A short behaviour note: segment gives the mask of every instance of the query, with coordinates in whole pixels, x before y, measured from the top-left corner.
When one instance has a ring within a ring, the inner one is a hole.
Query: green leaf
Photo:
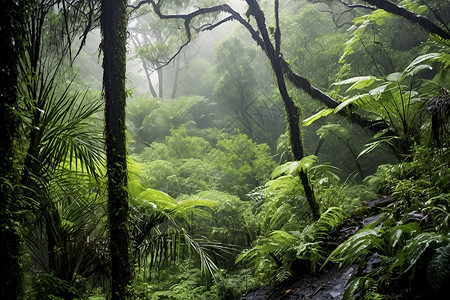
[[[369,99],[369,94],[365,93],[365,94],[358,95],[347,99],[340,103],[334,110],[335,115],[337,113],[341,110],[345,108],[349,105],[355,102],[358,103],[366,102],[364,101],[366,97]]]
[[[347,129],[342,126],[343,125],[332,123],[334,124],[327,124],[320,127],[316,132],[316,134],[320,136],[321,138],[325,138],[331,133],[336,135],[342,138],[347,139],[351,136],[350,135]]]
[[[364,79],[363,79],[357,82],[356,82],[345,91],[348,92],[352,90],[360,90],[370,86],[376,81],[378,81],[380,80],[373,76],[364,76],[368,78]]]
[[[323,109],[315,114],[306,119],[302,121],[302,126],[305,127],[309,126],[310,125],[317,120],[322,117],[324,117],[328,115],[334,111],[334,109],[333,108],[329,108],[327,109]]]
[[[373,76],[360,76],[358,77],[354,77],[338,82],[331,84],[334,85],[338,85],[355,84],[361,82],[366,82],[374,80],[378,79],[377,78]]]
[[[422,64],[424,65],[420,65],[416,66],[406,73],[401,74],[403,75],[402,78],[406,77],[407,76],[414,76],[418,73],[424,70],[432,70],[432,67],[429,65],[428,65]]]
[[[278,178],[282,176],[283,175],[291,175],[295,173],[297,171],[299,163],[298,161],[293,161],[291,162],[287,162],[281,165],[276,167],[272,173],[270,177],[272,179]]]
[[[191,208],[200,206],[205,207],[213,208],[216,204],[217,206],[217,201],[210,200],[204,199],[187,199],[179,202],[179,206],[183,208]]]
[[[285,163],[275,168],[271,175],[271,179],[274,179],[279,177],[283,175],[298,175],[298,174],[301,168],[304,171],[309,170],[310,166],[317,161],[317,157],[314,155],[310,155],[303,158],[299,161],[294,161]]]
[[[399,81],[399,80],[401,77],[402,73],[398,72],[396,72],[389,74],[386,78],[386,80],[393,82]]]
[[[427,53],[429,54],[422,55],[416,58],[403,72],[403,76],[406,76],[418,66],[423,62],[429,60],[436,60],[440,58],[442,54],[438,53]]]
[[[136,200],[137,200],[139,204],[144,205],[150,205],[155,206],[166,209],[166,208],[170,209],[174,209],[178,206],[178,202],[173,198],[167,194],[163,192],[157,190],[155,189],[149,188],[142,192]]]
[[[396,139],[398,139],[399,138],[394,136],[394,137],[390,136],[392,137],[386,137],[376,141],[366,144],[364,149],[361,151],[357,157],[358,160],[362,155],[372,152],[375,149],[380,145],[384,143],[391,144],[391,140]]]

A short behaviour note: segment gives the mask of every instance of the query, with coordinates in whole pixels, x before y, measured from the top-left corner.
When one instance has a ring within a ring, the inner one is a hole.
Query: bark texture
[[[126,97],[125,86],[127,22],[126,5],[126,0],[102,0],[102,9],[101,26],[103,34],[103,49],[104,53],[103,66],[104,70],[103,81],[105,100],[105,126],[107,161],[108,189],[108,209],[110,240],[111,268],[112,278],[112,299],[127,299],[130,295],[127,287],[131,282],[132,277],[128,249],[129,242],[128,233],[128,204],[127,181],[126,146],[125,133],[125,109]]]
[[[0,249],[0,294],[2,299],[21,299],[23,291],[22,286],[21,253],[22,242],[17,217],[17,191],[16,186],[19,179],[18,169],[15,164],[14,147],[19,127],[19,119],[16,114],[18,106],[17,90],[18,70],[17,66],[20,54],[23,49],[22,44],[22,26],[25,22],[26,5],[25,1],[2,1],[1,7],[0,34],[0,39],[2,43],[2,54],[0,58],[0,118],[1,122],[0,133],[0,240],[2,245]]]

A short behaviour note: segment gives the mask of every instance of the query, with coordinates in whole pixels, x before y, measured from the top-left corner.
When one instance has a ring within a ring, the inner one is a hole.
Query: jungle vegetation
[[[2,42],[0,105],[0,296],[10,299],[239,299],[251,291],[278,282],[354,265],[358,270],[346,286],[345,299],[409,299],[414,296],[441,297],[450,281],[450,2],[441,0],[247,0],[243,1],[209,0],[6,0],[1,3],[0,37]]]

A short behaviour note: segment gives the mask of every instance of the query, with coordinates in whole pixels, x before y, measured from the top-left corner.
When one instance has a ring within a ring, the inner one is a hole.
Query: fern
[[[450,267],[449,269],[450,261],[450,244],[443,247],[437,248],[428,263],[427,272],[427,280],[430,286],[434,289],[439,289],[443,288],[446,284],[450,283]]]
[[[340,266],[348,266],[363,259],[377,250],[382,250],[382,240],[379,234],[379,230],[373,228],[373,224],[370,224],[363,229],[352,236],[344,242],[337,247],[329,256],[326,260],[324,265],[330,261],[340,262]]]
[[[380,294],[376,292],[378,288],[378,282],[369,276],[365,276],[363,277],[358,277],[352,280],[349,285],[345,293],[344,292],[343,300],[351,300],[356,299],[373,300],[377,299],[378,300],[389,299],[389,297]]]
[[[405,259],[407,266],[405,273],[415,267],[418,262],[423,256],[426,252],[436,248],[440,245],[442,245],[446,239],[441,234],[437,233],[429,233],[427,232],[419,234],[410,240],[407,244],[402,251],[405,256]]]
[[[311,262],[311,270],[314,272],[317,266],[325,259],[322,248],[322,243],[329,238],[329,232],[336,228],[342,221],[344,217],[344,213],[341,208],[333,207],[325,212],[318,221],[303,228],[303,231],[291,231],[277,230],[273,231],[265,237],[261,237],[256,241],[256,245],[250,249],[246,250],[239,255],[235,262],[238,263],[244,260],[254,264],[255,273],[260,271],[262,265],[270,279],[274,277],[278,279],[284,279],[290,276],[290,268],[293,261],[297,259]]]

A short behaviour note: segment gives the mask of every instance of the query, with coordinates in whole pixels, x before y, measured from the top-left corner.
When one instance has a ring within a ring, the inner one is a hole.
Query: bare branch
[[[369,6],[360,4],[349,4],[341,0],[339,0],[340,3],[348,7],[353,9],[354,8],[360,8],[372,10],[376,10],[376,7]]]
[[[152,5],[154,11],[160,19],[177,19],[184,20],[184,25],[187,38],[187,41],[182,44],[171,58],[156,69],[159,69],[171,63],[175,58],[190,42],[192,38],[191,29],[191,21],[196,17],[207,14],[224,12],[229,14],[229,16],[214,24],[208,24],[199,27],[201,31],[211,30],[228,21],[236,20],[244,26],[250,33],[259,46],[264,50],[264,44],[262,40],[255,29],[246,21],[242,17],[239,13],[232,9],[229,5],[225,4],[213,6],[212,7],[200,8],[190,13],[184,14],[164,14],[161,12],[159,4],[152,0],[145,0],[140,2],[135,6],[128,6],[133,8],[132,12],[139,8],[144,4],[148,4]]]
[[[274,35],[275,39],[275,55],[278,56],[280,55],[281,41],[281,33],[279,23],[279,0],[275,0],[275,14],[276,26]]]
[[[321,12],[330,13],[332,16],[332,20],[336,27],[336,28],[340,28],[344,26],[345,25],[353,25],[353,22],[345,22],[341,24],[338,24],[340,19],[342,16],[344,14],[351,11],[353,9],[350,9],[340,12],[337,18],[332,10],[318,10]]]
[[[229,21],[233,21],[234,19],[234,17],[233,16],[229,16],[214,24],[206,24],[199,29],[201,31],[210,31],[224,23]]]
[[[253,28],[249,22],[244,19],[241,15],[226,4],[214,6],[206,8],[199,8],[195,11],[188,14],[180,14],[168,15],[162,14],[157,3],[152,0],[140,1],[139,7],[146,3],[148,3],[152,5],[157,15],[162,19],[180,19],[184,20],[185,29],[188,39],[169,60],[163,65],[157,68],[161,68],[171,62],[191,40],[190,23],[196,17],[204,14],[222,12],[230,15],[214,24],[200,27],[202,31],[211,30],[228,21],[236,20],[247,29],[256,43],[267,55],[271,60],[274,59],[279,61],[282,71],[291,82],[298,88],[304,91],[313,98],[320,101],[330,108],[335,108],[341,103],[311,85],[307,79],[295,73],[281,55],[275,56],[276,52],[272,45],[266,28],[265,28],[262,11],[253,12],[249,11],[257,20],[261,29],[261,34],[264,34],[264,41],[258,31]],[[348,117],[354,122],[375,132],[388,127],[383,123],[377,123],[347,109],[343,109],[339,113]],[[254,7],[258,8],[258,5],[250,0],[246,0],[253,4],[249,7]]]
[[[293,71],[290,66],[284,58],[280,56],[280,61],[284,72],[288,80],[298,88],[304,91],[314,99],[318,100],[324,104],[329,108],[335,108],[341,103],[334,99],[325,93],[315,87],[310,83],[308,79],[301,76]],[[339,110],[339,114],[349,118],[352,122],[370,130],[375,133],[379,132],[381,130],[388,128],[386,124],[382,122],[376,122],[348,109]]]

